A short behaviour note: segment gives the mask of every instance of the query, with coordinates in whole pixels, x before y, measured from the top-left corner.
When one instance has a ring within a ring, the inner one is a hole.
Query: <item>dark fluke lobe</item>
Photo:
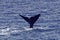
[[[34,23],[36,22],[40,15],[39,13],[38,15],[36,15],[32,17],[28,18],[29,17],[25,17],[21,15],[20,15],[24,20],[30,24],[30,28],[33,28]]]

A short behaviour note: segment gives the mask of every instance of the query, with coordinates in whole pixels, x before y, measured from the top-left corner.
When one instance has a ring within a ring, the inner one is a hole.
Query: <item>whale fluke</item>
[[[20,15],[24,20],[30,24],[30,28],[33,28],[34,23],[36,22],[40,15],[39,13],[38,15],[36,15],[32,17],[28,18],[29,17],[25,17],[21,15]]]
[[[25,16],[20,15],[23,19],[29,23],[29,18],[27,17],[23,17]]]

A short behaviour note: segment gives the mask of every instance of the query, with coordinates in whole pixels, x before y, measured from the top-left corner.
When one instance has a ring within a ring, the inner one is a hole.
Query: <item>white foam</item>
[[[0,29],[0,35],[8,35],[12,33],[16,33],[20,32],[27,31],[35,29],[51,29],[53,28],[49,28],[45,27],[47,28],[42,27],[38,27],[32,28],[24,27],[23,26],[24,30],[18,29],[20,30],[15,30],[18,28],[10,28]]]
[[[29,28],[25,27],[24,28],[26,31],[31,30],[33,30],[33,28]]]
[[[6,28],[4,29],[0,29],[0,35],[8,35],[9,33],[10,28]]]

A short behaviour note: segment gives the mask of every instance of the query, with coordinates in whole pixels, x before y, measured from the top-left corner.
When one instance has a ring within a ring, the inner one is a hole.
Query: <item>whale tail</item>
[[[36,15],[30,18],[30,19],[27,17],[25,17],[21,15],[20,16],[26,21],[30,24],[30,28],[33,28],[34,23],[36,22],[40,15],[39,13],[38,15]]]
[[[25,16],[20,15],[25,21],[29,23],[29,18],[27,17],[23,17]]]
[[[39,13],[38,15],[36,15],[30,18],[30,28],[33,28],[34,23],[36,22],[40,15]]]

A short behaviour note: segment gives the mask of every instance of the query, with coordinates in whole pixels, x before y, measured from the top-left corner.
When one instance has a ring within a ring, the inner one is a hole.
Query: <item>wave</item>
[[[27,31],[34,31],[32,30],[42,32],[47,32],[55,30],[56,29],[51,28],[47,28],[39,27],[31,28],[23,27],[23,29],[19,28],[21,29],[17,28],[10,28],[0,29],[0,35],[10,35],[11,33],[15,33]]]

